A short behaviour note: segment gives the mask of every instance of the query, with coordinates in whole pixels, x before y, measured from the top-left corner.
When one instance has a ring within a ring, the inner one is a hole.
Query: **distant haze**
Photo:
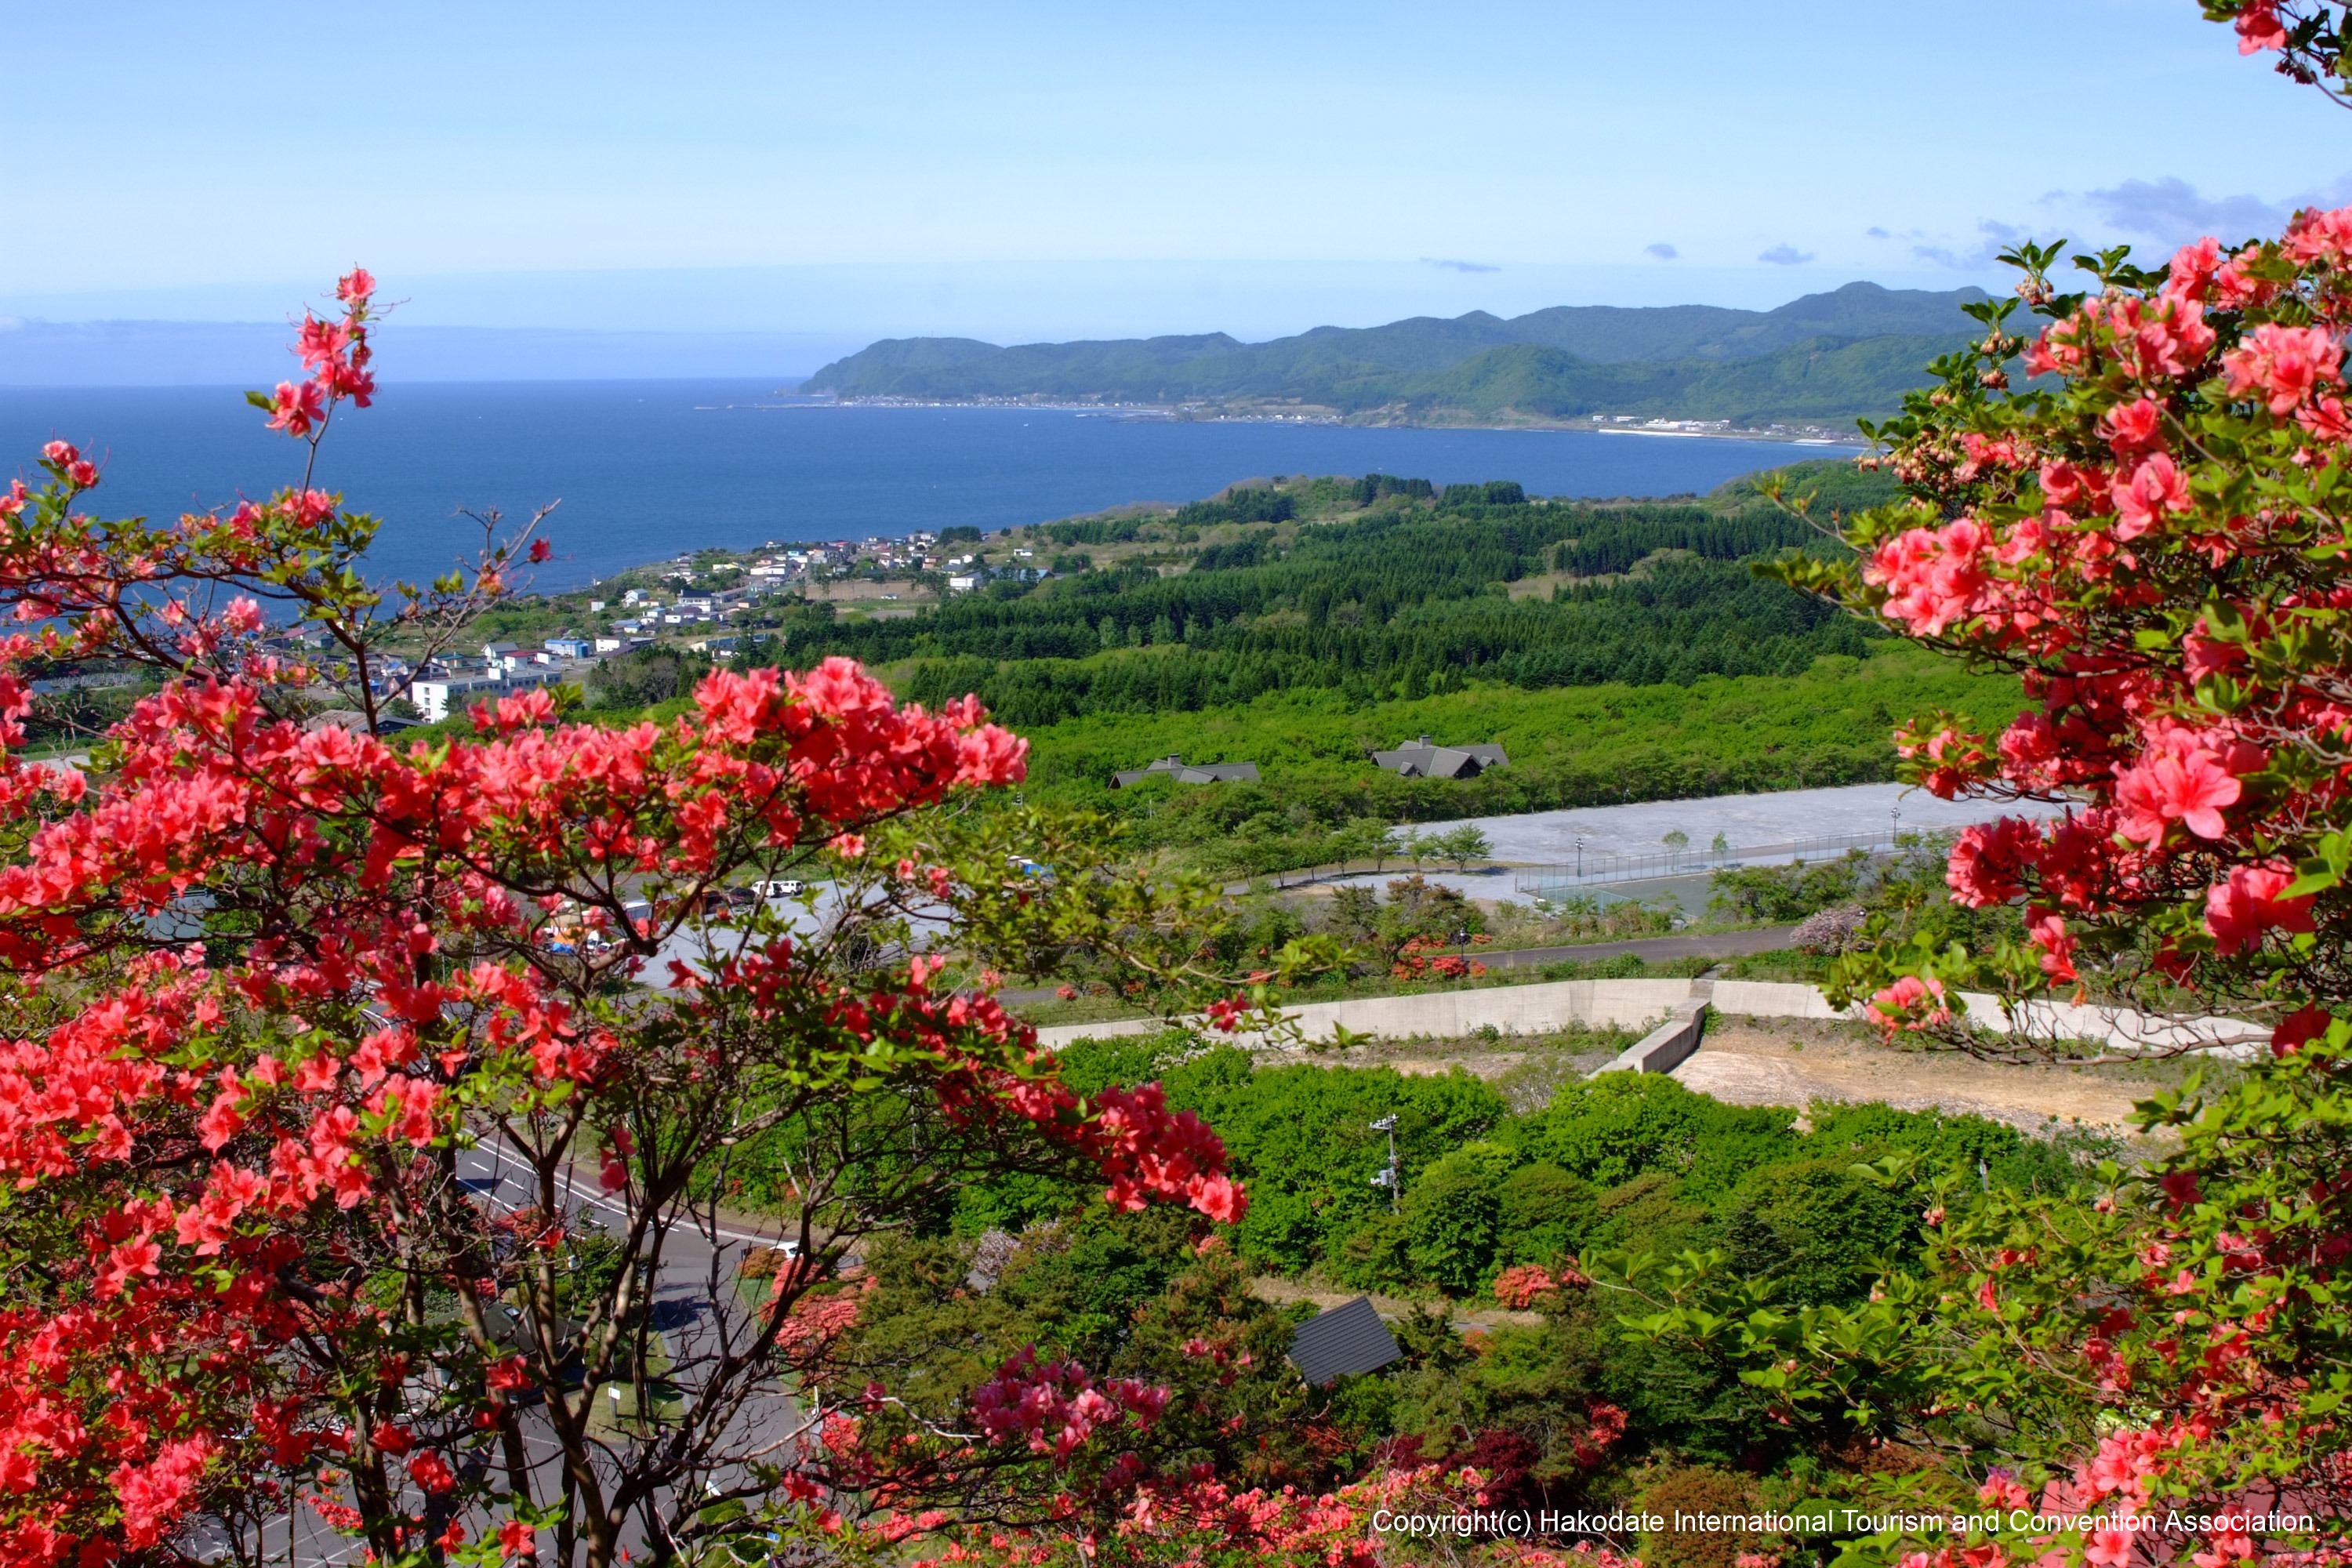
[[[1477,322],[1570,312],[1655,321],[1672,338],[1685,319],[1757,311],[1799,296],[1824,298],[1841,282],[1804,268],[1767,278],[1686,270],[1668,278],[1621,268],[1513,268],[1483,274],[1426,265],[1169,264],[962,268],[777,268],[705,273],[576,275],[558,281],[486,278],[425,280],[412,292],[386,284],[398,307],[378,334],[379,373],[388,382],[772,378],[781,387],[886,340],[954,338],[1010,344],[1156,337],[1181,331],[1257,344],[1316,330],[1372,329],[1412,319]],[[288,321],[317,291],[293,286],[0,298],[0,385],[268,385],[293,373]]]
[[[799,382],[812,365],[860,346],[856,341],[815,333],[609,332],[457,327],[415,327],[384,333],[379,353],[378,377],[387,383],[670,379],[772,377],[780,386]],[[227,385],[265,388],[299,371],[288,348],[289,328],[277,322],[119,321],[64,322],[0,321],[0,385],[41,386]]]

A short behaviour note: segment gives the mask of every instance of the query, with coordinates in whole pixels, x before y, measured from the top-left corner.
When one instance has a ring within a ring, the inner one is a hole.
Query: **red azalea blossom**
[[[12,1185],[11,1222],[51,1226],[40,1283],[0,1309],[0,1559],[96,1563],[163,1550],[208,1511],[281,1515],[291,1504],[383,1556],[472,1538],[432,1500],[507,1483],[479,1479],[524,1405],[592,1397],[579,1370],[600,1353],[583,1304],[553,1357],[509,1315],[583,1229],[599,1154],[611,1209],[657,1218],[678,1188],[674,1149],[629,1138],[632,1096],[688,1097],[750,1052],[839,1098],[877,1071],[923,1110],[928,1135],[1094,1174],[1120,1208],[1171,1202],[1226,1224],[1246,1212],[1220,1139],[1149,1084],[1079,1098],[992,994],[938,989],[936,955],[851,966],[784,933],[759,932],[660,991],[643,970],[710,889],[820,847],[848,858],[923,810],[1024,778],[1027,748],[965,697],[936,711],[903,703],[854,662],[708,674],[685,718],[619,727],[568,722],[544,689],[484,703],[467,741],[403,746],[362,716],[313,726],[284,715],[282,700],[327,678],[255,642],[289,616],[352,631],[373,613],[352,562],[367,523],[308,487],[155,527],[101,525],[65,507],[99,475],[76,447],[46,448],[47,484],[7,490],[0,592],[66,632],[21,633],[0,650],[0,805],[19,826],[0,868],[0,982],[17,988],[16,1034],[0,1045],[0,1178]],[[164,668],[112,731],[104,771],[49,768],[21,756],[31,659],[112,657]],[[373,279],[356,270],[337,288],[344,314],[300,326],[305,377],[263,398],[271,428],[314,439],[339,402],[367,403]],[[810,1256],[772,1274],[762,1376],[811,1376],[861,1310],[838,1258]],[[1153,1425],[1165,1395],[1138,1380],[1058,1374],[1049,1447]],[[479,1154],[561,1195],[546,1215],[449,1178]],[[462,622],[495,600],[498,546],[456,596],[428,601]],[[429,1291],[433,1331],[417,1342],[378,1283]],[[942,903],[982,896],[959,864],[919,879]],[[534,1528],[513,1518],[493,1527],[506,1557],[532,1553]],[[228,942],[157,933],[233,922]],[[717,1171],[730,1139],[696,1156]]]
[[[2231,868],[2224,879],[2208,889],[2205,923],[2221,954],[2231,955],[2258,942],[2271,930],[2308,933],[2315,929],[2311,914],[2312,898],[2284,899],[2280,896],[2295,879],[2291,870],[2282,867],[2240,866]]]
[[[2277,13],[2275,0],[2250,0],[2235,19],[2234,26],[2239,37],[2239,52],[2242,55],[2285,48],[2288,39],[2286,29]]]

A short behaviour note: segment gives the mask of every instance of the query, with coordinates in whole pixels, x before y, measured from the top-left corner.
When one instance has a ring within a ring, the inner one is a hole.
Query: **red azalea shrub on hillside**
[[[2020,907],[2024,941],[1978,952],[1924,937],[1843,958],[1833,989],[1864,1000],[1888,1034],[2005,1059],[2136,1055],[2067,1040],[2095,1025],[2053,1003],[2132,1002],[2160,1013],[2227,1011],[2270,1025],[2270,1051],[2220,1090],[2157,1095],[2142,1114],[2171,1149],[2143,1166],[2086,1169],[2075,1193],[1987,1194],[1956,1172],[1925,1213],[1932,1240],[1919,1272],[1891,1271],[1863,1309],[1790,1314],[1717,1264],[1604,1270],[1602,1286],[1649,1299],[1651,1332],[1716,1335],[1780,1422],[1833,1453],[1880,1445],[1914,1458],[1877,1483],[1885,1500],[1978,1519],[1965,1539],[1891,1531],[1876,1547],[1917,1566],[2145,1563],[2334,1560],[2352,1486],[2343,1414],[2352,1361],[2340,1297],[2352,1245],[2352,1138],[2345,1080],[2352,1052],[2352,426],[2342,343],[2352,324],[2352,210],[2299,212],[2278,238],[2189,244],[2152,271],[2116,250],[2084,258],[2092,287],[2066,294],[2049,272],[2063,246],[2021,246],[2019,300],[1975,308],[1986,335],[1874,435],[1910,500],[1843,521],[1851,562],[1786,561],[1780,574],[1981,665],[2020,674],[2031,705],[2002,734],[1978,734],[1932,715],[1898,736],[1907,775],[1935,793],[2053,802],[2063,813],[1969,829],[1951,849],[1948,884],[1961,905]],[[2211,0],[2250,50],[2284,49],[2287,72],[2340,82],[2340,6]],[[2046,318],[2037,331],[2015,330],[2020,304]]]
[[[373,522],[311,487],[155,527],[91,516],[98,466],[68,444],[49,445],[41,482],[0,496],[0,595],[17,621],[0,655],[0,1173],[13,1188],[0,1223],[0,1560],[25,1564],[173,1559],[200,1521],[251,1542],[290,1509],[359,1536],[378,1562],[530,1554],[609,1564],[646,1520],[690,1551],[828,1505],[837,1456],[744,1417],[786,1374],[812,1378],[857,1300],[839,1271],[862,1237],[931,1209],[978,1172],[1093,1168],[1115,1205],[1189,1204],[1208,1224],[1243,1214],[1217,1138],[1149,1087],[1081,1100],[989,994],[938,989],[940,960],[907,953],[908,911],[946,903],[985,943],[1076,943],[1126,953],[1152,893],[1093,875],[1071,841],[1055,889],[1003,871],[1024,822],[926,809],[1023,779],[1025,748],[964,700],[936,714],[900,704],[855,665],[713,672],[686,718],[610,727],[568,721],[544,689],[476,709],[471,739],[400,742],[378,730],[383,632],[446,647],[545,542],[495,540],[474,569],[394,605],[356,575]],[[672,1334],[666,1372],[652,1369],[661,1249],[686,1247],[730,1147],[763,1136],[796,1151],[799,1260],[740,1301],[714,1259],[699,1330]],[[80,768],[29,762],[20,751],[33,672],[90,658],[126,661],[161,679]],[[355,271],[339,286],[340,314],[301,326],[304,378],[256,396],[273,427],[317,447],[339,407],[370,399],[373,279]],[[814,864],[838,879],[848,910],[833,931],[802,935],[765,910],[706,923],[707,889]],[[1153,1391],[1109,1384],[1110,1413],[1080,1371],[1055,1445],[1087,1423],[1148,1419]],[[270,640],[270,618],[323,628],[333,653],[313,660]],[[319,708],[358,708],[362,720],[302,721]],[[1146,910],[1181,933],[1185,909]],[[852,1467],[887,1481],[887,1455]],[[596,1403],[628,1390],[630,1417]]]

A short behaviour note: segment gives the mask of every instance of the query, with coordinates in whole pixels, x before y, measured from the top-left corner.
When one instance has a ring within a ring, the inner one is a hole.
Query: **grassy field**
[[[1888,644],[1862,658],[1825,656],[1800,677],[1704,678],[1691,685],[1600,686],[1529,690],[1483,682],[1443,697],[1353,705],[1331,690],[1276,693],[1244,705],[1198,712],[1093,715],[1033,730],[1032,799],[1108,809],[1129,820],[1142,843],[1186,850],[1244,875],[1336,859],[1326,838],[1354,819],[1397,823],[1878,781],[1894,777],[1893,727],[1914,714],[1947,708],[1986,728],[2002,725],[2023,703],[2017,683],[1917,649]],[[1465,782],[1400,779],[1373,766],[1368,752],[1426,731],[1442,743],[1500,741],[1511,765]],[[1154,780],[1121,792],[1108,789],[1109,774],[1173,752],[1193,762],[1255,762],[1262,782],[1186,787]]]

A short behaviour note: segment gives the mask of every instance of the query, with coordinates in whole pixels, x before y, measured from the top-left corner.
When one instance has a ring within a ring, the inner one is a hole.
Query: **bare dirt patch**
[[[932,602],[933,595],[914,580],[881,580],[866,578],[846,578],[807,584],[803,590],[805,596],[815,602],[853,603],[877,601]]]
[[[2011,1067],[1887,1047],[1862,1026],[1832,1022],[1717,1016],[1709,1020],[1701,1047],[1672,1074],[1686,1087],[1731,1104],[1805,1107],[1816,1100],[1885,1103],[1897,1109],[1982,1116],[2033,1131],[2053,1131],[2053,1124],[2126,1130],[2134,1103],[2186,1077],[2184,1063],[2125,1064],[2108,1068]]]
[[[1504,1076],[1524,1065],[1528,1057],[1522,1052],[1493,1052],[1489,1053],[1469,1053],[1443,1059],[1425,1057],[1402,1056],[1376,1064],[1390,1067],[1403,1076],[1434,1076],[1445,1074],[1458,1067],[1483,1079],[1491,1080]]]

